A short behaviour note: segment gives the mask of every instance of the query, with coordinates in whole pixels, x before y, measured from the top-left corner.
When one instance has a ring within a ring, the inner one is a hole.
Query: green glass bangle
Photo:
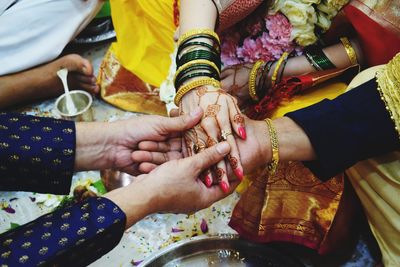
[[[336,67],[329,59],[325,54],[322,49],[314,46],[315,47],[308,47],[303,51],[305,51],[305,55],[310,64],[317,70],[326,70],[336,68]]]
[[[192,78],[199,77],[205,77],[214,78],[214,79],[219,81],[220,79],[219,75],[216,75],[212,73],[200,72],[198,73],[196,73],[190,74],[181,78],[181,79],[176,81],[175,86],[176,89],[180,88],[186,81]]]
[[[185,69],[178,74],[175,79],[174,82],[175,88],[177,85],[177,81],[181,80],[183,76],[184,76],[190,73],[191,72],[199,70],[205,70],[209,72],[209,73],[213,73],[216,77],[218,77],[218,73],[217,72],[214,68],[209,65],[203,64],[197,64],[199,65],[192,66]]]
[[[212,62],[217,66],[220,71],[221,69],[221,61],[219,57],[215,54],[209,51],[203,50],[197,50],[188,53],[184,55],[180,58],[176,60],[176,62],[177,68],[189,62],[194,60],[203,59],[208,60]]]
[[[179,47],[180,47],[185,44],[195,39],[202,38],[204,38],[212,40],[214,45],[213,46],[217,51],[217,53],[220,53],[220,44],[216,38],[214,36],[206,34],[197,34],[190,37],[181,44],[180,45]],[[179,50],[179,48],[177,49]]]
[[[216,54],[220,54],[219,53],[215,47],[207,43],[198,41],[193,41],[195,42],[185,42],[181,45],[179,47],[177,52],[177,56],[181,54],[182,50],[186,48],[191,46],[195,46],[195,45],[204,47],[208,49]]]

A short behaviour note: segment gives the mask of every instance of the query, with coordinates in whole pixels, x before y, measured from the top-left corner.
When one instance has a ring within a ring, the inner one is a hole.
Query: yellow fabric
[[[392,153],[360,162],[346,172],[364,208],[371,229],[378,243],[382,253],[382,260],[385,267],[400,266],[400,159],[400,150]]]
[[[111,48],[114,53],[122,65],[128,70],[133,73],[143,81],[152,85],[159,87],[162,81],[166,78],[171,62],[169,55],[173,52],[174,46],[173,36],[175,29],[173,18],[173,0],[159,0],[155,1],[143,0],[111,0],[111,10],[113,22],[117,37],[117,42],[113,43]]]
[[[307,93],[293,97],[290,101],[287,101],[281,104],[279,108],[273,113],[271,117],[272,119],[280,117],[289,112],[297,110],[311,105],[321,101],[324,99],[333,99],[345,92],[347,86],[345,83],[333,81],[330,81],[317,86],[312,89],[308,90]],[[250,180],[246,177],[237,188],[236,190],[240,193],[244,192],[250,184]]]

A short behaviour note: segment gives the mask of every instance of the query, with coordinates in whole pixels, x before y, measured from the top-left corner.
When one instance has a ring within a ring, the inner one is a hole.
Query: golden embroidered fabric
[[[376,78],[378,83],[378,89],[381,95],[381,99],[385,102],[386,108],[390,114],[390,116],[393,121],[395,125],[395,128],[398,133],[400,139],[400,75],[400,54],[399,52],[382,70],[378,71]]]

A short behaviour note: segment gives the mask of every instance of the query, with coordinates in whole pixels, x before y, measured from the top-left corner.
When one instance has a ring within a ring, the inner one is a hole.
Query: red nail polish
[[[241,125],[238,129],[239,134],[242,139],[245,140],[246,138],[247,137],[245,128],[242,126]]]
[[[243,175],[243,171],[239,168],[238,168],[234,170],[234,172],[237,178],[241,181],[242,181],[244,177]]]
[[[224,193],[228,193],[229,191],[229,186],[226,182],[222,181],[220,182],[220,186],[222,190]]]
[[[212,179],[211,178],[208,174],[207,176],[206,174],[205,181],[204,180],[205,184],[207,187],[211,187],[212,183]]]

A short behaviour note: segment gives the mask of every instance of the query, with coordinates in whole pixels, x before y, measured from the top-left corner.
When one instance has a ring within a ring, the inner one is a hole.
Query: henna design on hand
[[[212,105],[208,105],[205,113],[205,117],[211,117],[215,118],[220,110],[221,106],[222,105],[216,104],[210,104]]]
[[[222,179],[225,173],[225,171],[221,168],[216,168],[217,181],[220,182]]]
[[[244,117],[240,114],[236,114],[234,117],[234,122],[238,124],[241,124],[241,126],[244,122]]]
[[[233,170],[237,169],[238,165],[238,160],[234,157],[233,157],[230,155],[228,155],[228,159]]]
[[[207,147],[211,147],[217,144],[217,140],[216,142],[212,137],[208,137],[207,140],[206,145],[207,143]]]
[[[201,96],[205,95],[208,91],[207,92],[207,87],[205,86],[200,86],[202,87],[198,87],[196,91],[197,96],[201,97]]]

